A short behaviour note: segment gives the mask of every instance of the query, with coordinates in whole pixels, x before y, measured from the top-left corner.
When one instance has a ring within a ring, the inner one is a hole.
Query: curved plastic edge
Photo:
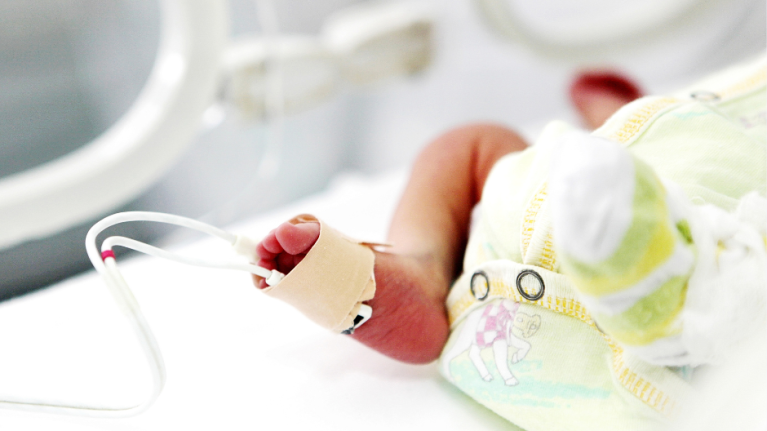
[[[85,221],[137,196],[159,177],[184,149],[197,131],[203,111],[212,103],[218,81],[220,58],[228,38],[227,5],[223,0],[163,0],[161,4],[163,28],[156,61],[147,83],[134,104],[124,116],[101,136],[69,155],[38,167],[0,180],[0,249],[33,239],[42,237]]]

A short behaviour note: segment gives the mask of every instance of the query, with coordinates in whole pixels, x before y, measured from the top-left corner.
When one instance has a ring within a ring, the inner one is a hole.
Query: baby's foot
[[[320,224],[315,222],[303,222],[295,224],[285,222],[269,233],[256,247],[256,254],[259,258],[258,265],[267,269],[276,270],[286,275],[298,265],[318,239],[320,232]],[[266,280],[254,275],[255,284],[262,289],[267,287]]]
[[[570,86],[570,99],[589,129],[595,129],[599,127],[614,113],[622,106],[642,96],[642,91],[629,79],[613,72],[582,72]]]
[[[421,257],[405,256],[389,253],[375,252],[375,297],[365,302],[373,311],[369,322],[361,326],[349,336],[395,359],[411,363],[427,363],[436,360],[445,344],[450,330],[444,306],[445,296],[449,283],[435,259],[430,256]],[[312,221],[298,222],[294,219],[279,226],[267,235],[256,247],[256,254],[259,258],[258,265],[268,269],[275,269],[287,275],[298,265],[319,239],[320,233],[320,224]],[[268,286],[261,277],[254,277],[255,284],[262,289]]]

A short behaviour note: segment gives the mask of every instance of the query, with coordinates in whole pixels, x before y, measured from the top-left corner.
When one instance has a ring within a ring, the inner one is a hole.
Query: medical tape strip
[[[264,289],[265,293],[292,305],[314,322],[335,332],[341,332],[352,327],[362,302],[372,299],[375,293],[374,262],[375,256],[373,250],[366,244],[349,238],[310,215],[300,215],[290,220],[292,224],[304,222],[318,222],[321,228],[318,240],[302,261],[285,276],[277,285]]]

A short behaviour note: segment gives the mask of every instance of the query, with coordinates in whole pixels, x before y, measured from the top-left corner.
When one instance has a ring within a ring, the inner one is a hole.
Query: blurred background
[[[87,229],[101,217],[122,210],[153,210],[199,218],[221,226],[250,217],[316,192],[348,174],[373,175],[405,169],[422,147],[445,130],[471,122],[497,122],[519,130],[530,139],[547,120],[558,118],[578,123],[567,99],[567,88],[579,69],[611,68],[632,77],[649,93],[669,91],[707,73],[765,50],[765,2],[761,0],[593,0],[574,2],[563,0],[433,0],[389,1],[335,0],[269,0],[189,1],[179,8],[174,0],[6,0],[0,3],[0,301],[36,289],[89,268],[83,244]],[[173,88],[192,75],[181,66],[174,75],[162,60],[162,44],[196,32],[191,22],[213,35],[197,60],[177,64],[205,66],[212,71],[202,84],[187,85],[185,92],[200,91],[199,103],[173,107],[150,97],[148,88]],[[176,108],[179,117],[168,123],[179,133],[153,136],[153,129],[121,141],[109,134],[139,100],[155,100],[132,112],[138,119]],[[148,156],[121,159],[119,148],[144,146],[158,152],[171,140],[175,143],[156,163]],[[167,231],[145,223],[122,233],[143,241],[162,241]],[[54,193],[27,192],[40,185],[45,170],[55,165],[61,178]],[[221,12],[206,20],[184,18],[197,6]],[[115,178],[100,172],[92,174],[85,168],[104,165]],[[84,168],[62,162],[81,156]],[[149,86],[154,78],[165,85]]]

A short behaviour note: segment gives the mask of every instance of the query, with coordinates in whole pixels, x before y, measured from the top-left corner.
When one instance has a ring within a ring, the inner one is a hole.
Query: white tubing
[[[95,268],[100,272],[102,272],[101,256],[96,246],[96,236],[105,229],[114,225],[127,222],[140,221],[150,221],[176,225],[196,230],[222,239],[233,245],[237,239],[237,236],[216,227],[191,219],[179,216],[161,213],[136,211],[137,212],[126,212],[114,214],[105,218],[98,222],[91,228],[86,236],[85,242],[88,255]]]
[[[150,212],[125,212],[108,216],[94,225],[86,236],[86,251],[94,267],[101,275],[120,310],[128,320],[144,353],[152,378],[152,388],[145,401],[133,406],[115,408],[82,404],[26,399],[0,399],[0,407],[40,412],[100,417],[122,417],[136,415],[151,406],[160,394],[164,386],[166,378],[165,366],[159,346],[129,287],[119,271],[114,257],[108,256],[103,259],[97,247],[97,236],[108,227],[127,222],[146,221],[166,223],[193,229],[221,239],[229,243],[238,252],[242,253],[243,243],[256,244],[254,242],[201,222],[191,219],[169,214]],[[147,254],[187,264],[199,266],[247,271],[267,279],[269,286],[279,282],[283,275],[277,271],[269,270],[249,263],[219,262],[176,254],[126,237],[114,236],[106,239],[102,245],[103,251],[109,251],[115,246],[127,247]]]
[[[117,269],[114,259],[108,258],[105,262],[101,262],[101,272],[104,280],[118,305],[128,320],[135,333],[147,360],[152,378],[152,388],[147,398],[142,402],[134,406],[113,408],[83,404],[73,404],[40,400],[10,399],[0,400],[0,407],[38,412],[98,417],[124,417],[136,415],[144,411],[154,403],[164,387],[166,376],[164,362],[157,342],[127,284]]]
[[[128,248],[150,255],[163,258],[177,262],[197,266],[224,269],[237,270],[249,272],[264,278],[268,278],[272,275],[272,271],[253,264],[230,262],[221,262],[211,261],[204,259],[179,255],[126,237],[114,236],[106,239],[102,244],[102,251],[110,250],[115,246],[120,246]]]

